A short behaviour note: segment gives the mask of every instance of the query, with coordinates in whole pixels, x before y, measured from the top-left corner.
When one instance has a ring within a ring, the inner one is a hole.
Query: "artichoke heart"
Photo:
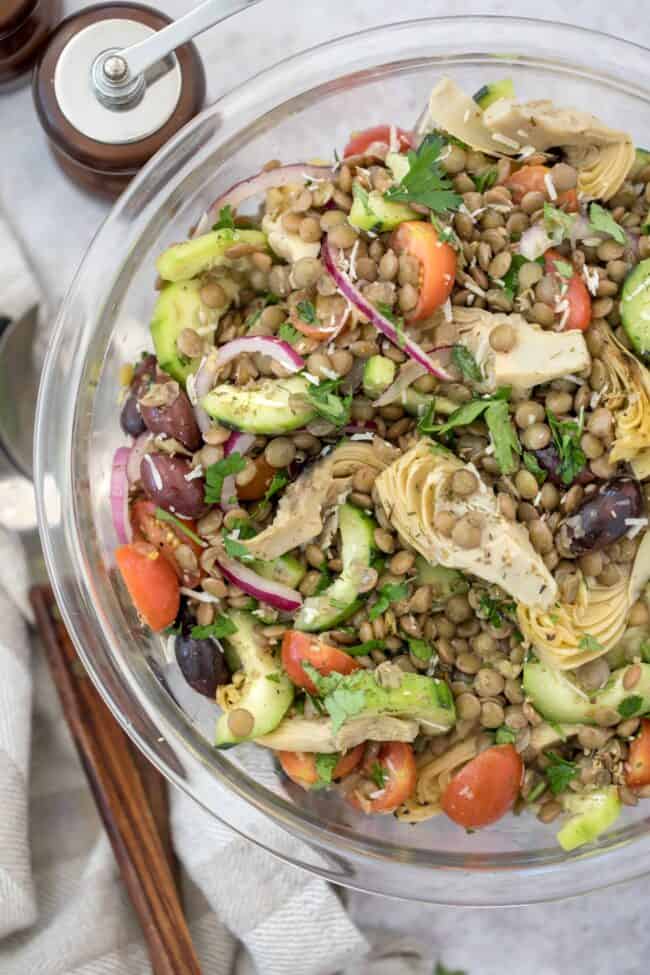
[[[578,189],[584,197],[608,200],[617,193],[632,168],[635,158],[634,144],[627,133],[609,128],[589,113],[557,107],[549,100],[522,102],[509,98],[500,98],[484,111],[449,78],[443,78],[432,90],[427,117],[420,130],[424,134],[434,128],[442,129],[476,149],[495,156],[515,156],[526,150],[545,151],[558,148],[566,149],[568,161],[578,170]]]
[[[600,586],[582,581],[574,604],[559,602],[549,609],[519,605],[517,609],[518,622],[525,640],[532,644],[537,656],[550,667],[563,670],[576,668],[607,653],[619,643],[627,627],[629,612],[650,577],[650,533],[646,533],[639,548],[630,573],[613,586]]]
[[[650,372],[635,356],[622,346],[608,328],[601,330],[604,346],[601,357],[607,376],[604,397],[605,403],[614,415],[616,437],[608,459],[612,463],[629,462],[637,479],[641,480],[650,477]]]
[[[404,542],[422,555],[428,562],[468,572],[493,584],[497,584],[519,603],[547,608],[556,600],[557,586],[541,557],[534,549],[525,526],[508,520],[499,513],[494,493],[481,479],[473,465],[465,465],[455,455],[429,440],[423,439],[380,474],[375,483],[380,502],[388,518]],[[473,548],[466,548],[437,531],[435,525],[436,516],[443,511],[451,511],[458,519],[472,514],[481,528],[480,544]],[[451,489],[451,478],[459,470],[471,471],[477,478],[478,486],[474,494],[462,499],[455,497]]]

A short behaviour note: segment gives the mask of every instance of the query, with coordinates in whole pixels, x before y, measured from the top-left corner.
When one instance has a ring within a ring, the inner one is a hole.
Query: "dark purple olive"
[[[164,434],[175,439],[189,450],[196,451],[201,447],[203,441],[192,406],[185,392],[181,390],[172,404],[165,406],[146,406],[141,403],[139,407],[142,418],[147,428],[154,434]]]
[[[231,675],[223,655],[213,640],[209,639],[195,639],[190,636],[178,636],[175,642],[175,649],[176,659],[183,675],[188,684],[197,692],[208,697],[214,698],[218,686],[230,683]]]
[[[193,472],[188,460],[158,453],[145,455],[141,460],[140,473],[142,485],[147,497],[158,506],[174,514],[196,519],[205,512],[204,493],[205,488],[204,479],[195,477],[188,480],[187,476]]]
[[[135,368],[133,378],[131,384],[131,390],[138,394],[142,394],[151,382],[156,380],[157,370],[157,360],[153,353],[145,356]]]
[[[626,519],[641,517],[642,511],[642,497],[638,482],[621,478],[603,483],[595,493],[589,496],[577,511],[564,522],[561,529],[562,542],[572,554],[579,556],[588,552],[600,550],[617,541],[630,529]]]
[[[146,429],[145,423],[140,413],[136,394],[130,393],[124,403],[120,417],[120,424],[124,433],[135,438],[141,435]]]
[[[554,444],[549,444],[547,447],[533,451],[539,464],[547,473],[549,481],[558,487],[567,488],[574,484],[585,485],[594,481],[595,479],[589,468],[585,467],[570,484],[566,484],[562,479],[560,475],[560,459],[556,448]]]

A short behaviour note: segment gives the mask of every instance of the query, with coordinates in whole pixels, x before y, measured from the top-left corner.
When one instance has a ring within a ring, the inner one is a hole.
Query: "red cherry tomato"
[[[626,777],[627,785],[633,788],[650,785],[650,720],[644,719],[641,723],[641,729],[639,735],[630,743],[628,760],[626,764]]]
[[[277,756],[285,773],[291,780],[305,788],[309,788],[316,784],[319,780],[316,764],[316,757],[314,753],[278,751]],[[332,774],[332,779],[337,780],[345,776],[355,769],[362,759],[365,749],[365,745],[361,744],[340,756]]]
[[[562,278],[562,283],[567,285],[567,289],[562,299],[568,301],[569,311],[563,330],[576,330],[585,331],[591,322],[592,308],[591,298],[584,280],[575,272],[568,282]],[[555,250],[548,250],[544,255],[546,274],[557,274],[555,262],[563,259]]]
[[[549,199],[546,177],[551,171],[549,167],[542,165],[531,165],[522,167],[511,175],[505,184],[510,190],[515,203],[520,204],[524,196],[530,192],[538,192],[544,194]],[[578,208],[578,198],[576,189],[571,189],[557,194],[557,199],[553,201],[554,205],[560,207],[569,212],[576,212]]]
[[[373,143],[383,143],[387,145],[391,145],[391,127],[387,125],[379,125],[353,134],[344,150],[344,157],[363,155]],[[413,147],[412,134],[396,126],[395,130],[399,146],[399,151],[404,152]]]
[[[236,485],[236,491],[238,499],[244,501],[255,501],[263,498],[277,470],[269,465],[265,459],[262,453],[252,462],[255,464],[256,470],[254,477],[244,485]]]
[[[340,330],[344,319],[348,317],[348,307],[344,308],[339,316],[332,316],[332,320],[317,325],[305,322],[300,316],[298,312],[297,304],[290,306],[289,315],[289,321],[301,334],[319,341],[328,341]]]
[[[462,768],[452,779],[442,796],[441,807],[448,817],[465,828],[476,828],[488,825],[502,818],[512,807],[519,792],[524,769],[522,759],[511,744],[488,748]]]
[[[406,316],[408,320],[413,322],[421,320],[429,316],[446,302],[452,291],[456,274],[456,253],[448,243],[441,242],[435,229],[431,224],[419,221],[406,221],[399,226],[393,235],[393,247],[399,253],[405,253],[418,259],[421,266],[419,286],[419,298],[416,307]]]
[[[417,770],[413,750],[410,744],[399,742],[390,742],[382,745],[377,756],[372,765],[377,765],[383,774],[384,783],[382,788],[378,783],[372,794],[374,798],[362,796],[357,792],[352,792],[348,797],[351,804],[369,814],[382,814],[391,813],[411,796],[415,788],[417,777]]]
[[[153,502],[143,499],[137,501],[132,505],[130,515],[135,537],[142,537],[157,548],[170,563],[184,586],[194,588],[201,579],[200,569],[185,571],[179,564],[176,558],[176,551],[180,545],[189,546],[198,560],[203,549],[178,526],[172,522],[160,520],[156,515],[156,506]],[[197,528],[196,523],[191,520],[179,519],[188,530],[196,534]]]
[[[297,630],[287,630],[283,638],[281,656],[284,669],[294,684],[306,690],[313,695],[317,695],[317,690],[309,676],[303,670],[302,663],[307,662],[325,676],[333,672],[344,674],[360,669],[361,665],[351,656],[336,648],[319,642],[316,638]]]
[[[142,540],[121,546],[115,552],[116,562],[130,596],[138,612],[144,621],[154,632],[164,630],[174,622],[178,614],[180,606],[180,590],[178,578],[169,561],[151,544]]]

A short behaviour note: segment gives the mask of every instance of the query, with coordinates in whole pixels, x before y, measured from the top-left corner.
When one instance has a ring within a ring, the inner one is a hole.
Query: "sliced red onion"
[[[256,439],[254,435],[234,432],[229,438],[224,445],[224,456],[227,457],[232,453],[236,452],[243,456],[250,450]],[[236,496],[236,484],[234,475],[228,475],[224,478],[222,489],[220,505],[223,510],[227,511],[237,507]],[[231,501],[234,497],[235,501]]]
[[[419,378],[426,374],[426,369],[420,363],[413,361],[409,361],[401,368],[397,378],[381,395],[374,403],[374,407],[380,407],[391,404],[400,398],[403,392],[414,382]]]
[[[444,381],[451,381],[451,376],[441,368],[437,367],[419,345],[407,336],[399,336],[394,325],[375,308],[361,293],[354,285],[347,274],[338,267],[333,251],[326,238],[322,247],[322,255],[325,267],[328,272],[335,282],[340,293],[346,298],[390,341],[422,366],[427,372]]]
[[[127,463],[126,472],[127,478],[130,485],[136,484],[140,479],[140,471],[142,459],[146,453],[148,446],[154,435],[147,431],[139,436],[134,442],[132,446],[129,450],[129,455]]]
[[[330,166],[317,166],[304,163],[297,163],[259,172],[254,176],[240,181],[232,186],[212,203],[197,225],[192,236],[195,237],[208,232],[217,220],[221,209],[228,205],[235,209],[248,199],[263,194],[269,189],[294,183],[299,184],[307,179],[316,180],[331,179],[332,171]]]
[[[220,366],[216,354],[211,354],[203,358],[196,373],[187,377],[186,386],[188,396],[193,406],[195,417],[201,433],[205,434],[212,424],[211,418],[201,405],[201,401],[210,391],[214,386]]]
[[[519,253],[529,261],[535,261],[545,253],[550,248],[554,246],[552,239],[548,235],[544,227],[541,223],[537,223],[523,231],[519,244]]]
[[[281,584],[262,578],[250,568],[224,554],[219,556],[218,563],[225,578],[229,581],[254,598],[283,612],[294,612],[302,606],[302,597],[299,592]]]
[[[110,499],[113,524],[118,540],[120,544],[127,544],[132,541],[133,536],[129,516],[129,490],[127,476],[127,465],[129,460],[130,448],[122,447],[117,449],[114,455],[111,472],[110,493]]]
[[[354,434],[371,432],[375,432],[377,428],[376,422],[371,420],[372,421],[358,421],[345,426],[342,432],[345,434]]]

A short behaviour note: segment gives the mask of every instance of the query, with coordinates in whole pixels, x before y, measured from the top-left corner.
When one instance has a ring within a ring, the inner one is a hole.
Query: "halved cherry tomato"
[[[421,265],[418,304],[406,317],[410,321],[418,321],[427,317],[444,304],[452,291],[456,274],[456,253],[448,243],[440,241],[435,228],[430,224],[419,221],[406,221],[399,226],[393,235],[393,247],[399,253],[405,253],[419,260]]]
[[[542,165],[523,166],[512,174],[505,183],[512,193],[513,200],[516,204],[520,204],[524,196],[530,192],[539,192],[549,197],[546,177],[551,171],[549,167]],[[576,188],[557,193],[557,199],[553,203],[569,212],[576,212],[579,208]]]
[[[169,561],[151,544],[142,540],[116,548],[115,555],[117,564],[132,601],[143,620],[155,631],[160,631],[171,625],[176,618],[180,607],[180,593],[179,580]]]
[[[372,143],[382,143],[390,145],[391,141],[391,127],[387,125],[379,125],[353,134],[344,150],[344,157],[363,155]],[[399,151],[403,152],[413,147],[412,134],[396,126],[395,130],[399,146]]]
[[[362,796],[357,792],[352,792],[348,797],[351,804],[367,813],[391,813],[411,796],[415,788],[417,777],[417,770],[412,745],[402,742],[383,743],[373,763],[381,767],[384,774],[384,788],[377,787],[371,794],[374,798]]]
[[[628,760],[625,767],[627,785],[633,788],[650,785],[650,720],[644,719],[641,723],[641,729],[639,735],[630,743]]]
[[[254,477],[244,485],[236,485],[236,492],[239,500],[248,501],[254,501],[263,498],[277,470],[270,465],[269,466],[262,453],[252,462],[255,464],[256,470]]]
[[[130,511],[131,521],[136,537],[140,536],[156,547],[171,564],[182,584],[192,589],[197,585],[201,577],[198,562],[202,549],[195,541],[172,522],[162,521],[156,515],[156,506],[153,502],[143,499],[135,502]],[[188,546],[197,558],[197,570],[184,570],[178,563],[175,554],[180,545]],[[196,523],[191,520],[179,519],[189,530],[196,534],[197,528]]]
[[[585,331],[591,322],[592,308],[591,298],[584,280],[575,272],[568,281],[562,278],[562,283],[567,283],[566,293],[561,297],[568,303],[569,313],[562,331],[573,330]],[[544,255],[546,274],[557,273],[555,265],[556,260],[565,260],[555,250],[548,250]]]
[[[319,781],[319,777],[316,766],[316,757],[314,753],[278,751],[277,756],[285,773],[291,780],[305,788],[310,788]],[[350,773],[361,762],[365,749],[365,745],[361,744],[340,756],[332,774],[332,779],[337,780]]]
[[[283,667],[293,683],[315,696],[317,690],[309,676],[303,670],[302,663],[307,662],[324,676],[334,672],[346,675],[362,667],[352,656],[336,648],[320,642],[314,637],[296,630],[287,630],[283,638],[281,656]]]
[[[448,817],[465,828],[475,828],[485,826],[502,818],[513,806],[520,789],[524,768],[521,758],[512,744],[489,747],[462,768],[452,779],[442,796],[441,807]]]
[[[289,321],[301,334],[319,341],[326,341],[331,339],[338,332],[342,325],[344,320],[348,315],[348,309],[345,305],[340,316],[333,316],[333,320],[323,323],[318,320],[319,324],[310,324],[301,317],[298,312],[298,302],[294,301],[289,310]],[[307,300],[307,294],[305,291],[305,296]]]

